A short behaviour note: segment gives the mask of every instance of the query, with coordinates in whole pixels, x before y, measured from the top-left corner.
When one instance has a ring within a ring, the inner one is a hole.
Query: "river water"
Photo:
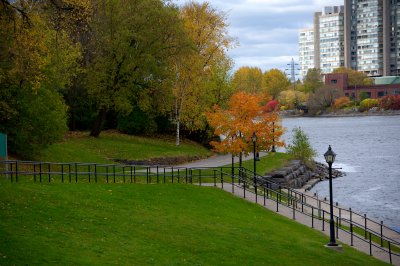
[[[311,145],[318,153],[316,160],[325,163],[323,155],[331,144],[332,149],[337,155],[333,167],[336,168],[341,167],[342,171],[346,172],[346,176],[333,179],[333,193],[334,201],[345,207],[350,207],[355,211],[361,214],[367,213],[367,217],[373,218],[395,229],[400,232],[400,116],[365,116],[359,117],[308,118],[284,118],[282,124],[287,130],[284,136],[286,144],[290,144],[293,135],[292,128],[299,127],[308,135]],[[329,183],[325,181],[317,184],[311,191],[323,196],[329,197]]]

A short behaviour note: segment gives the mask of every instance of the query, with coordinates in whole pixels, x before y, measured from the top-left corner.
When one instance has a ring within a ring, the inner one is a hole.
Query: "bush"
[[[344,96],[339,98],[334,101],[334,105],[335,109],[340,109],[350,106],[352,102],[351,101],[349,98],[349,97]]]
[[[317,152],[312,148],[307,135],[306,135],[304,131],[302,131],[300,127],[293,129],[293,137],[292,144],[289,144],[287,148],[287,152],[293,156],[293,158],[300,160],[304,163],[309,166],[311,166],[314,158],[317,154]]]
[[[359,109],[361,112],[370,110],[371,108],[375,107],[379,107],[379,100],[377,99],[373,99],[367,98],[369,99],[365,99],[360,102],[360,106]]]
[[[8,134],[9,151],[15,153],[25,158],[30,158],[48,145],[62,139],[67,129],[67,108],[61,96],[53,90],[42,88],[37,91],[30,91],[14,87],[10,87],[6,90],[15,98],[10,100],[10,106],[13,111],[12,115],[0,125],[0,130]]]
[[[380,100],[380,107],[386,110],[400,110],[400,95],[389,95],[382,97]]]

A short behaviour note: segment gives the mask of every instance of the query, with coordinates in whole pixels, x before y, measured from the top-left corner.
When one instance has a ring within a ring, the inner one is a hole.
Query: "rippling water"
[[[329,144],[337,155],[334,167],[341,167],[346,172],[346,176],[333,179],[333,191],[334,201],[343,206],[350,207],[361,214],[366,213],[368,217],[374,218],[400,231],[400,116],[369,116],[366,117],[305,118],[284,118],[282,124],[287,130],[284,136],[286,143],[290,143],[293,127],[300,127],[308,135],[313,148],[318,151],[317,161],[325,162],[323,155],[327,150]],[[329,187],[328,182],[320,182],[311,190],[322,196],[329,196]]]

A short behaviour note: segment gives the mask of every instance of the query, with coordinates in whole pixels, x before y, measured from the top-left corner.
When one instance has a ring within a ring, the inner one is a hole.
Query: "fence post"
[[[369,232],[369,251],[371,257],[372,255],[372,249],[371,236],[371,232]]]
[[[64,168],[64,164],[61,164],[61,171],[62,175],[61,173],[62,177],[62,183],[64,183],[64,178],[63,177],[64,173],[63,168]],[[35,165],[35,164],[34,163],[34,165]]]
[[[108,183],[108,165],[106,165],[106,173],[107,185]]]
[[[125,166],[122,166],[122,171],[123,179],[123,183],[125,183]]]
[[[50,184],[51,180],[51,165],[52,164],[48,163],[48,181]]]
[[[322,211],[322,231],[325,231],[325,218],[324,220],[325,215],[325,211],[323,209]]]
[[[312,228],[314,228],[314,208],[315,207],[311,206],[312,210]]]
[[[266,206],[266,189],[264,184],[263,189],[263,202],[264,200],[263,205]]]
[[[351,246],[353,246],[353,229],[352,216],[352,212],[351,208],[349,208],[350,214],[350,225],[351,239]]]
[[[18,182],[18,161],[16,161],[15,168],[15,174],[16,172],[15,177],[15,181]]]
[[[174,182],[174,174],[173,165],[171,168],[172,178],[171,176],[172,181],[172,185]]]
[[[36,163],[34,163],[34,182],[36,182]]]
[[[390,241],[388,241],[388,245],[389,253],[390,264],[392,264],[392,257],[391,248]]]
[[[364,216],[364,220],[365,222],[364,227],[365,235],[365,239],[367,239],[367,218],[365,213]]]
[[[279,212],[279,205],[278,207],[279,203],[279,197],[278,199],[279,196],[277,191],[275,192],[276,194],[276,212]]]
[[[338,230],[339,232],[339,219],[336,215],[336,238],[339,239]]]
[[[214,187],[216,187],[216,169],[212,170],[214,171]]]
[[[90,173],[91,175],[90,168],[90,163],[88,166],[88,172],[89,184],[91,181],[91,176]]]
[[[95,164],[95,183],[97,183],[97,164]]]
[[[156,169],[157,173],[157,184],[159,184],[159,168],[158,164]]]
[[[134,184],[136,184],[136,166],[135,165],[133,170],[134,172],[133,179],[134,177]]]
[[[380,224],[380,237],[381,247],[383,247],[383,221],[381,221]]]
[[[77,163],[75,163],[75,180],[77,184],[78,178],[77,171],[78,173],[77,167]]]
[[[71,180],[71,164],[68,164],[68,171],[69,175],[68,173],[69,177],[69,183],[73,182]]]
[[[113,165],[113,180],[115,184],[115,176],[116,178],[115,173],[116,175],[115,170],[115,165]]]

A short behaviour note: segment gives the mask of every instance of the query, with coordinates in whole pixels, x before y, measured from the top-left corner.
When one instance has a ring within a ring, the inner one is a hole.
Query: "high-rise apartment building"
[[[400,75],[400,0],[344,0],[344,6],[325,7],[323,12],[318,12],[314,14],[314,29],[318,28],[318,31],[314,30],[314,58],[313,67],[320,68],[322,73],[330,73],[336,68],[343,66],[365,72],[370,76],[381,76]],[[302,62],[302,56],[299,60],[302,73],[306,72],[305,68],[312,68],[306,62]],[[300,50],[303,45],[299,42]]]
[[[314,29],[310,28],[306,28],[308,29],[301,29],[299,33],[299,60],[300,64],[299,66],[301,71],[300,75],[305,76],[308,70],[308,69],[317,67],[314,64]]]

